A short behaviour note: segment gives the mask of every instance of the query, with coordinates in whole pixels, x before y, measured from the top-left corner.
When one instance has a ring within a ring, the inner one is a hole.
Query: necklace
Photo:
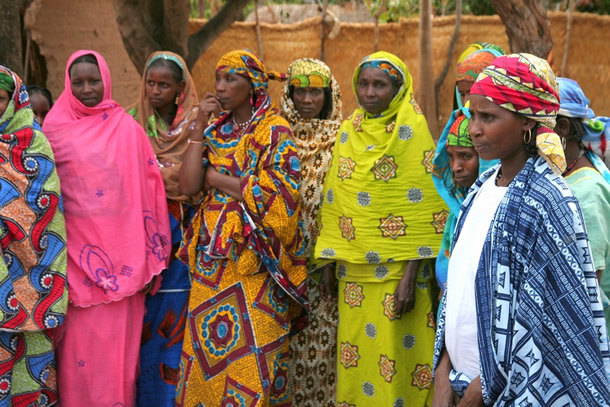
[[[233,127],[239,135],[242,135],[244,132],[249,126],[252,120],[252,118],[251,118],[247,121],[242,123],[238,123],[235,118],[236,117],[232,116],[232,123]]]
[[[562,176],[564,176],[570,172],[574,167],[577,163],[582,157],[584,155],[585,151],[584,149],[581,149],[579,154],[575,160],[570,164],[562,174]]]

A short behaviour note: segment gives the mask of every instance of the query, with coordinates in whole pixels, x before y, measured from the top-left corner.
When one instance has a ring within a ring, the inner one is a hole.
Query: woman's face
[[[320,87],[295,87],[293,94],[293,100],[296,108],[300,116],[305,119],[309,119],[318,118],[324,106],[325,97],[324,88]]]
[[[379,68],[369,67],[360,71],[356,88],[356,92],[359,104],[370,114],[375,114],[383,112],[390,104],[397,90],[389,76]]]
[[[525,148],[523,138],[524,133],[529,128],[533,127],[533,123],[529,124],[525,117],[521,116],[499,106],[480,95],[470,95],[470,106],[469,110],[471,115],[468,128],[474,147],[477,152],[482,159],[487,160],[499,159],[501,160],[515,156],[523,152]]]
[[[465,106],[466,102],[469,100],[470,96],[470,90],[474,84],[474,82],[466,81],[463,80],[456,83],[462,104],[462,106]]]
[[[6,90],[0,89],[0,117],[3,115],[7,108],[10,101],[10,96],[8,92]]]
[[[161,65],[150,67],[147,73],[146,80],[146,94],[152,106],[158,109],[162,109],[176,103],[175,102],[176,96],[180,94],[184,86],[184,82],[182,81],[176,82],[174,75],[170,68]]]
[[[470,147],[451,146],[447,146],[447,150],[449,159],[449,163],[455,177],[455,181],[462,186],[468,188],[475,182],[478,176],[479,166],[479,160],[478,155],[474,148]]]
[[[37,119],[39,124],[42,125],[44,120],[50,109],[50,104],[47,98],[39,93],[31,93],[30,96],[31,107]]]
[[[221,105],[224,110],[233,110],[242,107],[246,104],[250,105],[250,101],[252,86],[249,80],[241,75],[229,73],[228,72],[216,71],[215,88],[216,93],[219,98]]]
[[[88,107],[93,107],[100,103],[103,99],[104,93],[104,86],[98,66],[94,64],[86,62],[81,62],[72,66],[70,70],[70,81],[72,94],[84,105]]]

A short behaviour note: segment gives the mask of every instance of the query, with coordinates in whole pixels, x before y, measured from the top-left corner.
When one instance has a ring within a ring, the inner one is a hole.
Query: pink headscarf
[[[142,127],[111,98],[111,83],[110,72],[104,58],[93,50],[79,50],[68,59],[65,77],[65,88],[45,120],[44,130],[54,151],[57,168],[60,177],[68,239],[68,266],[69,296],[73,305],[84,307],[120,300],[139,291],[167,266],[171,249],[171,238],[164,185],[153,150]],[[75,58],[91,53],[97,60],[104,87],[104,99],[94,107],[85,107],[71,92],[69,69]]]

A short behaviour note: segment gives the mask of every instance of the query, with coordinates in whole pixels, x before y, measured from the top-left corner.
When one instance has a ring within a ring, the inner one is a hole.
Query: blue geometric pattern
[[[511,184],[496,213],[482,251],[475,282],[482,389],[485,403],[498,406],[575,405],[599,406],[610,405],[610,355],[604,317],[583,219],[577,202],[562,178],[553,174],[545,160],[539,157],[531,157]],[[453,243],[457,241],[475,195],[482,185],[498,168],[493,168],[480,176],[463,204]],[[435,368],[444,345],[445,305],[442,301],[435,347]]]

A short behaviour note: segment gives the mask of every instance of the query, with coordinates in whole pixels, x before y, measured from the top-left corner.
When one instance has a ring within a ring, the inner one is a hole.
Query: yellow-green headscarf
[[[386,52],[378,52],[364,58],[354,72],[353,85],[355,94],[358,78],[363,64],[372,61],[388,62],[398,70],[402,79],[402,85],[386,110],[376,115],[370,115],[362,108],[356,109],[349,119],[343,122],[336,141],[331,165],[325,181],[320,219],[321,229],[315,248],[315,258],[337,259],[359,264],[372,264],[432,257],[437,255],[448,213],[442,200],[437,194],[430,174],[435,147],[424,116],[414,98],[412,78],[405,64],[396,56]]]

